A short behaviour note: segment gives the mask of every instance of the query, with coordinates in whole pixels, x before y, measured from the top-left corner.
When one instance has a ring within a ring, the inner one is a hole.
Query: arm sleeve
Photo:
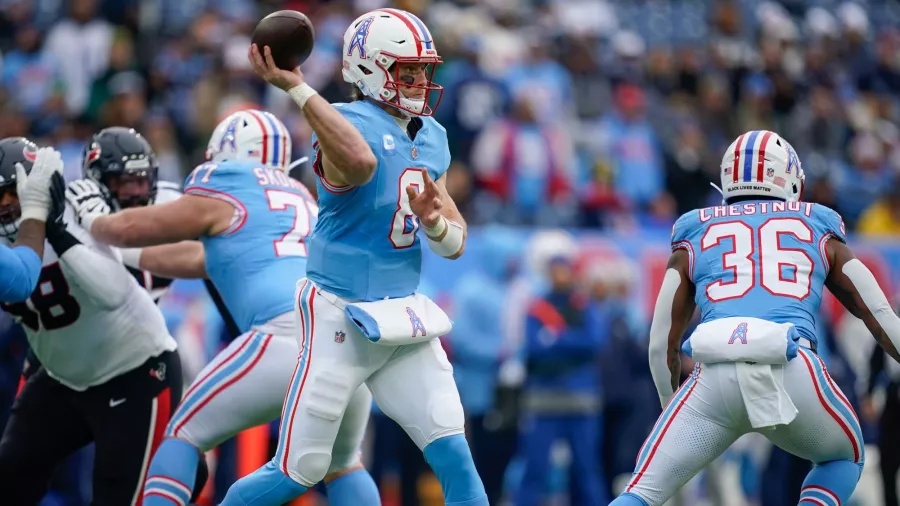
[[[41,258],[30,248],[26,246],[6,247],[0,247],[0,302],[20,302],[26,300],[35,289],[40,275],[42,264]]]

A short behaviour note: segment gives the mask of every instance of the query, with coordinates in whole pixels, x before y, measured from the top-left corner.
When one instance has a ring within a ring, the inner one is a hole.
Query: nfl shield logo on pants
[[[335,337],[334,339],[336,343],[343,343],[345,339],[345,333],[342,331],[336,331],[335,333]]]

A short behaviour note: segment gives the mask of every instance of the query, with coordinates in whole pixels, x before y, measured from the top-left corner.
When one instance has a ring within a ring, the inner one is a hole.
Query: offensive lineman
[[[872,274],[845,245],[845,228],[839,215],[825,206],[800,201],[805,177],[794,149],[781,136],[769,131],[752,131],[739,136],[723,157],[721,177],[724,205],[692,211],[682,216],[673,227],[672,253],[656,305],[650,336],[650,367],[664,410],[639,453],[635,470],[623,494],[611,504],[619,506],[659,506],[745,432],[759,432],[783,449],[815,464],[804,482],[799,502],[831,506],[847,503],[857,483],[864,463],[864,443],[856,414],[816,354],[818,342],[814,321],[825,285],[852,314],[862,319],[882,347],[899,362],[900,319],[894,314]],[[686,345],[692,348],[699,340],[712,337],[714,356],[722,352],[723,360],[699,360],[692,374],[678,390],[681,338],[697,304],[703,320]],[[780,339],[780,361],[760,361],[761,345],[774,335]],[[735,352],[745,355],[739,359],[726,359]]]
[[[421,222],[431,250],[448,259],[460,257],[465,245],[465,223],[445,188],[450,157],[445,130],[431,116],[429,93],[443,89],[432,81],[434,66],[441,61],[427,27],[415,15],[396,9],[378,9],[358,17],[345,32],[343,46],[343,76],[356,90],[356,102],[331,106],[306,84],[298,67],[292,72],[276,68],[269,48],[251,45],[249,57],[257,74],[288,93],[304,113],[314,132],[314,169],[317,175],[320,218],[309,241],[308,276],[297,284],[297,313],[302,327],[300,360],[290,387],[276,456],[271,462],[232,486],[222,505],[280,504],[304,492],[327,474],[344,409],[358,385],[367,384],[381,409],[401,426],[421,450],[441,483],[446,505],[487,506],[488,502],[464,435],[464,417],[451,366],[431,325],[443,314],[429,299],[415,293],[420,280],[422,245],[417,233]],[[371,341],[401,341],[404,336],[418,342],[393,346]],[[355,310],[370,311],[368,320],[346,316]]]
[[[44,494],[57,463],[89,442],[95,442],[93,504],[116,506],[137,502],[152,452],[161,441],[164,428],[181,395],[181,366],[174,339],[169,335],[162,315],[146,291],[140,288],[122,264],[116,250],[96,243],[72,221],[71,209],[65,208],[65,213],[47,223],[47,241],[38,285],[26,302],[2,305],[23,325],[31,347],[43,367],[29,377],[14,404],[0,444],[0,490],[9,504],[36,504]],[[11,163],[0,163],[5,187],[16,183],[8,177],[16,171]],[[59,209],[64,209],[64,197],[61,191],[54,198]],[[29,160],[16,160],[28,171],[32,165]],[[58,172],[63,167],[57,154]]]
[[[197,167],[186,180],[184,197],[163,205],[130,209],[108,216],[101,189],[88,179],[72,182],[67,195],[85,228],[100,240],[121,246],[146,247],[137,253],[139,268],[174,278],[210,278],[221,293],[229,312],[234,315],[243,333],[207,365],[192,384],[166,430],[167,438],[153,457],[144,494],[144,505],[185,505],[201,485],[194,482],[202,454],[242,430],[279,418],[297,354],[293,282],[306,274],[307,237],[317,218],[318,208],[305,187],[285,173],[291,158],[291,141],[285,126],[270,113],[251,110],[233,113],[218,125],[208,144],[207,162]],[[349,506],[380,504],[377,488],[361,463],[359,451],[371,406],[371,394],[366,387],[357,388],[343,421],[342,432],[333,449],[335,456],[326,477],[330,504]]]

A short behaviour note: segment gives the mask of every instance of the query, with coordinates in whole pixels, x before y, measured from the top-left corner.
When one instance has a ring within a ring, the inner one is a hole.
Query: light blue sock
[[[862,471],[862,464],[853,462],[849,460],[840,460],[816,464],[804,481],[800,497],[800,504],[823,504],[827,506],[838,506],[848,502],[856,486]]]
[[[328,503],[332,506],[360,506],[364,505],[381,506],[380,495],[373,479],[367,470],[359,469],[326,483]]]
[[[295,481],[281,471],[272,460],[267,464],[234,483],[227,492],[220,506],[263,506],[280,505],[290,501],[306,492],[308,488]]]
[[[609,506],[649,506],[646,502],[638,496],[632,493],[623,493],[616,498]]]
[[[425,459],[431,467],[441,484],[446,506],[490,506],[481,480],[476,470],[467,441],[463,434],[459,434],[439,439],[426,446],[423,451]]]
[[[164,439],[158,448],[150,464],[144,488],[143,505],[148,506],[183,506],[188,503],[192,495],[200,454],[198,448],[183,440],[174,438]]]

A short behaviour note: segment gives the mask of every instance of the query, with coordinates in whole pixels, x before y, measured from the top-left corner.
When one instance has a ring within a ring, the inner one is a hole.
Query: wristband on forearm
[[[458,223],[449,220],[443,215],[436,226],[423,228],[430,247],[434,252],[444,257],[451,257],[460,252],[464,242],[464,234],[462,226]]]
[[[302,110],[308,100],[313,96],[318,94],[318,92],[306,83],[302,83],[294,87],[287,91],[291,98],[300,108]]]

